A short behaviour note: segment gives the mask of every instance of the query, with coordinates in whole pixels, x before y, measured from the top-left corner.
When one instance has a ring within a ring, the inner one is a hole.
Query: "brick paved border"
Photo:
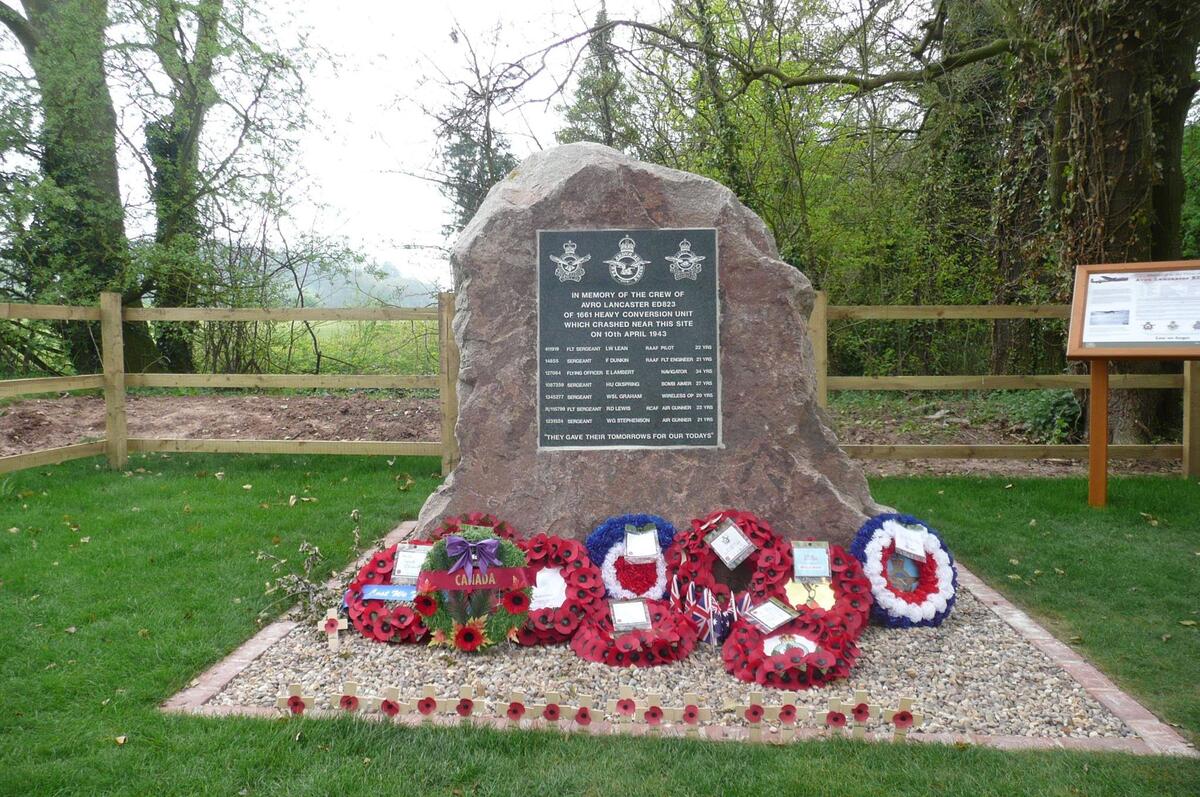
[[[1086,691],[1134,731],[1135,737],[1098,737],[1086,738],[911,732],[907,738],[920,743],[971,744],[1006,750],[1054,749],[1099,752],[1123,752],[1144,755],[1169,755],[1200,757],[1196,749],[1067,645],[1061,642],[959,563],[958,568],[959,585],[971,591],[976,597],[1082,686]],[[273,622],[160,706],[166,712],[213,716],[247,716],[280,718],[278,710],[263,706],[206,705],[208,701],[247,666],[297,626],[293,621]],[[701,735],[712,740],[737,741],[748,739],[747,727],[714,725],[703,727]],[[572,729],[567,732],[601,734],[616,732],[647,736],[643,728],[621,724],[615,731],[610,723],[597,721],[586,730]],[[410,536],[415,528],[415,522],[404,522],[386,536],[382,545],[387,546]],[[363,719],[409,725],[421,724],[419,715],[385,719],[382,715],[364,714]],[[474,718],[474,725],[504,728],[512,724],[501,718]],[[802,728],[795,731],[796,740],[820,738],[827,734],[816,728]],[[656,736],[683,736],[683,729],[667,726]],[[459,719],[439,716],[433,722],[438,725],[458,726]],[[310,710],[305,716],[324,717],[341,713],[330,710]],[[766,743],[780,743],[777,733],[763,729]],[[523,728],[541,727],[541,720],[524,720],[520,723]],[[345,572],[353,572],[371,556],[369,552]],[[868,734],[868,739],[889,740],[889,733]]]

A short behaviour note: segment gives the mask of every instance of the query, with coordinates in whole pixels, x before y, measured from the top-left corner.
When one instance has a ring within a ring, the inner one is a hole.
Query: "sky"
[[[364,0],[305,0],[296,14],[297,23],[308,29],[309,39],[332,53],[337,66],[322,69],[307,83],[312,108],[320,118],[302,140],[301,159],[317,193],[312,208],[296,208],[296,224],[345,236],[349,243],[376,260],[392,263],[401,275],[449,286],[451,273],[443,255],[433,249],[405,249],[406,244],[441,248],[450,243],[441,233],[450,206],[434,185],[415,176],[435,163],[434,125],[422,107],[439,107],[446,99],[441,87],[424,78],[439,69],[451,75],[463,67],[465,48],[452,42],[449,31],[460,25],[479,49],[499,25],[503,48],[496,54],[500,60],[526,54],[564,34],[587,28],[599,8],[600,0],[443,0],[439,2],[368,2]],[[502,119],[518,157],[552,145],[560,117],[553,107],[537,105]],[[608,0],[609,18],[658,17],[659,0]]]

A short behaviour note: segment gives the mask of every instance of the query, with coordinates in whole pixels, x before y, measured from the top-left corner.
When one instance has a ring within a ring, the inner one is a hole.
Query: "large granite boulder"
[[[543,531],[581,539],[608,515],[650,511],[681,525],[716,508],[733,507],[758,513],[782,534],[847,543],[866,516],[878,511],[861,470],[842,452],[815,398],[814,359],[806,328],[815,294],[807,277],[781,260],[766,225],[721,184],[705,177],[637,161],[599,144],[570,144],[532,155],[494,188],[455,245],[451,257],[457,294],[454,333],[461,351],[457,434],[462,460],[420,511],[418,534],[428,531],[445,515],[476,511],[493,512],[527,534]],[[537,231],[542,229],[712,227],[719,230],[721,366],[724,446],[720,449],[538,450],[537,407]]]

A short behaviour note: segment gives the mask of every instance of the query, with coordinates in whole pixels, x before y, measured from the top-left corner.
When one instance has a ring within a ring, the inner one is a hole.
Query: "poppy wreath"
[[[607,596],[622,599],[645,598],[651,600],[660,600],[665,596],[667,588],[667,562],[665,554],[671,546],[676,534],[674,527],[660,516],[645,514],[628,514],[609,518],[588,536],[585,544],[591,561],[599,567]],[[625,561],[625,531],[627,524],[640,528],[653,524],[657,530],[660,553],[655,562],[634,564]]]
[[[864,572],[861,563],[841,546],[831,543],[828,548],[831,574],[830,585],[833,591],[835,603],[827,612],[842,622],[847,634],[856,640],[866,625],[873,603],[871,585]]]
[[[576,541],[540,533],[529,539],[518,543],[526,555],[529,578],[535,582],[543,571],[557,572],[565,587],[564,601],[559,605],[530,609],[527,622],[518,629],[517,639],[520,644],[531,646],[566,642],[574,635],[584,618],[594,615],[603,609],[604,586],[600,570],[590,559],[584,545]]]
[[[757,548],[737,568],[747,567],[752,570],[749,585],[745,591],[755,603],[778,594],[792,575],[792,554],[788,541],[778,537],[767,523],[751,513],[728,509],[714,512],[702,519],[693,519],[690,529],[677,534],[674,543],[666,554],[671,577],[677,582],[680,595],[684,593],[692,583],[697,589],[709,589],[719,602],[726,603],[731,599],[730,587],[716,580],[714,566],[718,560],[716,554],[704,538],[726,519],[732,520]]]
[[[527,620],[531,598],[529,586],[509,589],[476,589],[468,592],[431,590],[418,593],[414,602],[415,609],[425,616],[424,622],[430,632],[430,645],[442,645],[470,653],[486,649],[503,640],[516,640],[518,630]],[[428,553],[422,573],[448,573],[457,565],[447,546],[460,537],[467,545],[493,540],[497,541],[494,567],[525,568],[526,556],[515,543],[484,532],[465,531],[460,534],[438,540]],[[475,569],[481,573],[484,567],[474,564]]]
[[[484,527],[490,528],[496,537],[516,543],[522,539],[520,533],[510,524],[490,514],[474,512],[456,516],[446,516],[440,525],[431,532],[431,542],[441,540],[448,536],[461,534],[461,527],[465,525]]]
[[[768,687],[792,690],[801,690],[823,686],[835,680],[847,677],[859,655],[859,649],[854,638],[846,632],[842,619],[837,613],[805,607],[798,610],[800,615],[769,633],[765,632],[745,616],[736,622],[722,648],[722,656],[726,670],[740,680]],[[799,647],[768,655],[764,647],[766,640],[783,635],[806,636],[817,648],[811,653]]]
[[[397,545],[393,545],[374,554],[350,583],[345,598],[349,619],[356,630],[368,639],[380,642],[401,643],[414,643],[423,641],[428,635],[428,630],[416,605],[398,604],[391,606],[383,600],[364,600],[363,587],[374,584],[390,584]]]
[[[874,603],[871,609],[872,619],[881,624],[896,628],[940,625],[949,615],[956,599],[957,575],[952,555],[939,534],[925,523],[912,516],[897,514],[882,514],[868,520],[858,531],[850,549],[862,564],[864,572],[870,584]],[[896,555],[895,535],[905,527],[918,534],[926,556],[924,563]]]
[[[571,649],[584,660],[616,667],[648,667],[669,664],[681,660],[691,653],[697,642],[698,632],[694,624],[683,614],[671,608],[666,601],[649,600],[647,605],[652,627],[647,630],[638,629],[619,633],[614,631],[609,608],[605,603],[600,612],[585,619],[571,641]]]

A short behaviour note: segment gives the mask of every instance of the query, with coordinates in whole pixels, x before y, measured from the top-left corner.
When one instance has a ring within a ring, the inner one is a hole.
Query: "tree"
[[[602,2],[593,27],[600,31],[589,38],[587,49],[572,102],[561,108],[566,124],[555,136],[563,144],[584,141],[596,142],[627,152],[634,151],[641,141],[637,128],[629,114],[638,100],[627,85],[617,62],[617,52],[612,43],[613,29],[609,27],[606,4]]]

